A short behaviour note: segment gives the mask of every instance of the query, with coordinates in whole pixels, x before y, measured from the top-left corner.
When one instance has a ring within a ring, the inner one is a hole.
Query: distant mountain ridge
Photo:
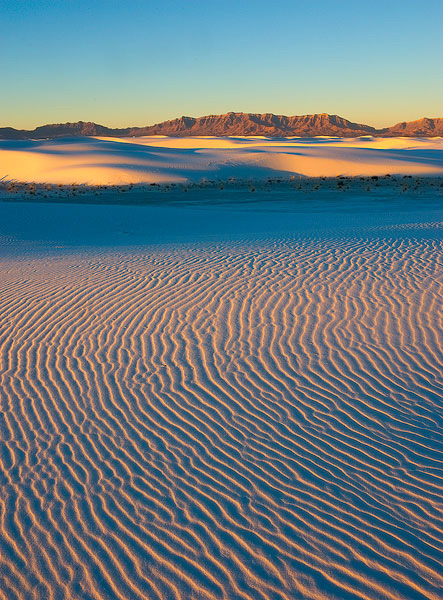
[[[51,124],[40,126],[32,130],[18,130],[10,127],[0,128],[0,139],[20,140],[27,139],[51,139],[59,137],[101,136],[108,137],[120,137],[128,134],[131,128],[121,129],[113,129],[90,122],[79,121],[75,123]]]
[[[211,115],[198,118],[184,117],[137,130],[134,135],[173,135],[177,136],[188,135],[194,136],[209,135],[221,136],[256,135],[273,137],[302,136],[309,137],[319,135],[350,135],[354,136],[371,134],[375,133],[375,129],[366,125],[356,124],[335,115],[319,114],[287,117],[282,115],[245,113],[228,113],[223,115]]]
[[[355,123],[337,115],[319,114],[296,116],[275,115],[271,113],[260,114],[256,113],[240,113],[230,112],[222,115],[210,115],[197,118],[185,116],[176,119],[145,127],[132,127],[115,129],[89,122],[80,121],[75,123],[51,124],[38,127],[33,130],[19,130],[9,127],[0,128],[0,139],[18,140],[31,139],[52,139],[62,137],[98,136],[105,137],[134,137],[160,135],[181,137],[188,136],[255,136],[278,137],[309,137],[322,136],[355,137],[370,135],[386,137],[430,137],[443,136],[443,118],[423,118],[415,121],[399,123],[389,128],[377,129],[368,125]]]

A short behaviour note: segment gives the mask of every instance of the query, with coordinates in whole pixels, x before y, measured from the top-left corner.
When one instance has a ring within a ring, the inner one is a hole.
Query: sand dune
[[[76,138],[61,140],[0,141],[0,179],[67,184],[104,184],[194,182],[210,179],[246,178],[259,179],[277,175],[287,177],[294,176],[380,175],[391,174],[443,175],[443,138],[424,139],[406,138],[288,138],[280,139],[249,137],[213,138],[172,138],[155,136],[141,138]]]
[[[0,297],[0,377],[2,410],[0,467],[1,599],[106,599],[381,600],[441,599],[442,573],[443,398],[441,225],[443,216],[437,205],[432,212],[389,215],[345,215],[337,224],[319,209],[309,222],[296,213],[282,214],[272,233],[258,233],[258,220],[274,219],[271,206],[236,212],[241,226],[234,235],[218,232],[210,241],[194,234],[185,242],[152,243],[151,233],[160,227],[157,209],[113,207],[27,205],[0,204],[0,229],[2,273]],[[91,250],[78,221],[94,222],[109,236]],[[208,224],[223,218],[223,208],[189,209],[189,222],[206,216]],[[125,247],[117,233],[122,229],[146,239]],[[38,228],[46,218],[47,230]]]

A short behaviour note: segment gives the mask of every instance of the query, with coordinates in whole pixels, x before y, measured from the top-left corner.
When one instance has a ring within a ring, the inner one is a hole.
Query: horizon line
[[[286,118],[303,117],[320,116],[337,117],[345,120],[352,124],[363,125],[373,128],[378,131],[386,130],[395,125],[405,123],[412,123],[426,119],[434,120],[443,118],[439,116],[431,117],[425,115],[408,121],[404,120],[396,121],[392,126],[376,127],[367,123],[353,121],[336,113],[319,112],[315,113],[293,114],[287,114],[267,112],[228,111],[223,113],[208,113],[200,116],[182,115],[176,117],[155,122],[150,124],[140,125],[113,126],[105,125],[96,121],[79,119],[74,121],[47,122],[41,125],[37,125],[32,129],[9,126],[10,125],[0,125],[0,129],[12,129],[18,131],[32,131],[41,127],[53,125],[57,125],[80,124],[78,123],[99,125],[111,129],[132,129],[148,127],[153,127],[164,123],[176,121],[182,119],[198,119],[206,117],[210,117],[223,116],[231,114],[240,115],[269,115]]]

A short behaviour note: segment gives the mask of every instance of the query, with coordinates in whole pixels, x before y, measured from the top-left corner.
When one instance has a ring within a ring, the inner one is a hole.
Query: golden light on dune
[[[206,179],[226,179],[233,177],[248,179],[261,179],[277,175],[288,177],[292,174],[314,177],[319,176],[334,177],[338,175],[358,176],[394,174],[441,175],[443,171],[439,157],[443,147],[442,138],[423,139],[403,138],[322,138],[308,139],[300,138],[278,139],[249,137],[221,138],[169,138],[162,136],[140,138],[81,138],[68,141],[58,140],[0,142],[0,156],[2,175],[11,180],[49,183],[76,184],[178,183],[197,182]]]

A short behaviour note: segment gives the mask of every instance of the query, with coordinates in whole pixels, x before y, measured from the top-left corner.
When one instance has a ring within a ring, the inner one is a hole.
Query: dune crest
[[[189,182],[235,178],[263,180],[268,177],[312,176],[317,177],[400,174],[425,175],[443,175],[443,138],[427,139],[395,138],[352,138],[278,139],[250,137],[187,137],[181,138],[152,136],[139,138],[87,138],[34,141],[12,141],[0,142],[0,178],[11,180],[69,184],[107,184]]]

